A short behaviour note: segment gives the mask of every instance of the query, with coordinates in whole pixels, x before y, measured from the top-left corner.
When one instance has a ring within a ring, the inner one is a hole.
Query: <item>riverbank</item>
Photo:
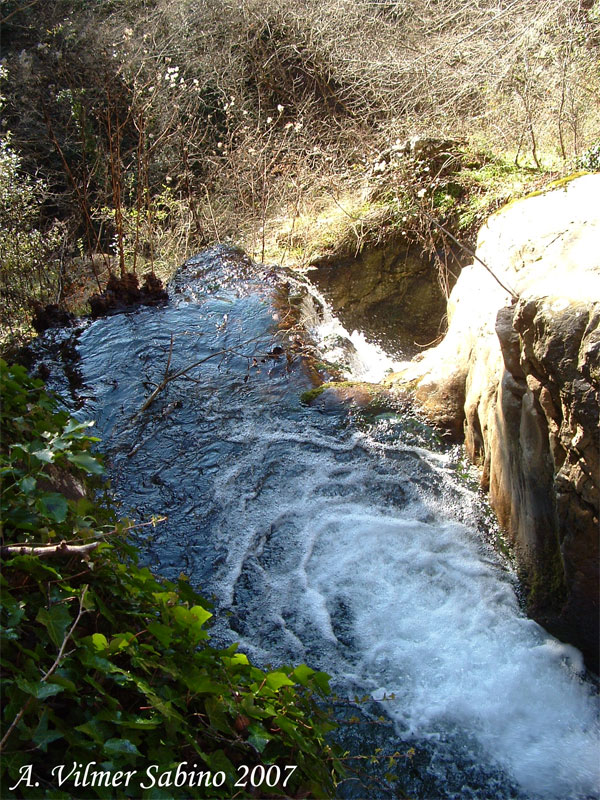
[[[328,713],[314,701],[328,692],[328,677],[302,664],[262,671],[234,646],[222,648],[211,645],[206,627],[213,608],[182,575],[171,583],[140,564],[138,550],[131,541],[132,532],[154,531],[165,519],[157,515],[144,522],[119,521],[109,498],[98,493],[104,469],[100,457],[88,449],[100,440],[90,434],[93,423],[76,421],[21,367],[9,367],[0,359],[0,385],[2,393],[2,503],[2,667],[3,703],[0,776],[3,797],[34,799],[48,797],[154,797],[159,789],[174,798],[252,796],[263,787],[330,796],[343,770],[325,736],[334,726]]]

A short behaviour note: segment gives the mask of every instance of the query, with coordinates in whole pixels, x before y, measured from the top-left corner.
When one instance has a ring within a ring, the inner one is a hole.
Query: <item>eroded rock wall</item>
[[[599,558],[598,537],[599,457],[598,410],[600,406],[598,371],[600,364],[600,303],[576,303],[557,308],[544,299],[522,301],[499,312],[497,328],[504,366],[485,447],[490,499],[502,525],[510,532],[529,593],[529,611],[554,632],[583,648],[590,663],[598,664],[598,580]]]
[[[380,342],[390,348],[399,346],[409,356],[418,351],[419,347],[437,338],[440,322],[445,313],[445,299],[440,286],[435,265],[424,259],[420,247],[407,245],[401,238],[383,245],[366,247],[359,253],[344,257],[321,258],[312,263],[311,280],[324,294],[348,330],[369,330],[376,319]]]
[[[514,203],[494,215],[480,232],[477,254],[515,295],[511,296],[479,262],[464,269],[449,300],[449,332],[441,344],[409,364],[389,382],[398,387],[410,386],[422,410],[433,420],[444,425],[457,439],[463,434],[467,453],[481,468],[482,483],[489,491],[491,503],[513,544],[521,576],[527,589],[530,614],[554,633],[581,648],[590,666],[598,668],[599,533],[600,283],[600,175],[587,175],[573,180],[549,192]]]

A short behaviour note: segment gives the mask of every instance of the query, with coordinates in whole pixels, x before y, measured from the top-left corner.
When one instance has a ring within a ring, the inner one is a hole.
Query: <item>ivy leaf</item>
[[[247,741],[255,747],[259,753],[262,753],[273,736],[266,731],[262,726],[256,723],[252,723],[248,728],[249,734]]]
[[[256,705],[252,695],[246,695],[243,699],[240,705],[243,710],[251,717],[257,719],[265,719],[273,715]]]
[[[63,691],[63,687],[56,684],[44,683],[27,680],[21,676],[17,676],[15,680],[20,689],[30,695],[38,699],[45,699]]]
[[[213,727],[217,730],[229,735],[232,733],[232,723],[225,714],[222,702],[216,696],[207,696],[205,703],[205,709],[208,714],[211,725]]]
[[[277,671],[268,674],[266,678],[266,685],[271,689],[275,691],[279,690],[282,686],[293,686],[294,682],[288,678],[286,674],[282,672]]]
[[[195,693],[200,694],[204,693],[218,695],[226,691],[227,687],[223,684],[211,680],[209,676],[204,675],[197,670],[194,670],[182,676],[184,683]]]
[[[60,738],[63,738],[63,734],[56,729],[48,730],[48,711],[45,710],[32,737],[32,741],[40,748],[43,753],[47,752],[47,745],[52,742]]]
[[[76,422],[78,421],[71,418],[65,426],[63,430],[62,435],[71,439],[80,439],[86,437],[86,431],[94,425],[94,421]]]
[[[330,694],[331,690],[329,685],[330,677],[331,676],[324,672],[315,672],[313,678],[320,690],[326,695]]]
[[[207,620],[213,616],[213,615],[202,606],[198,605],[194,605],[190,610],[190,612],[196,619],[200,624],[204,624]]]
[[[62,523],[66,518],[68,511],[68,503],[65,497],[58,493],[48,493],[39,497],[38,502],[38,508],[43,515],[52,519],[57,523]]]
[[[109,653],[112,654],[126,648],[130,644],[135,641],[135,635],[130,632],[118,634],[113,637],[110,642],[109,647]]]
[[[226,775],[231,776],[236,776],[236,770],[232,762],[228,759],[223,750],[217,750],[212,753],[205,756],[206,764],[215,772],[220,771],[225,772]]]
[[[105,651],[108,647],[108,641],[105,635],[101,633],[96,633],[91,636],[92,643],[94,647],[97,651]]]
[[[73,694],[77,694],[77,686],[73,681],[57,672],[48,679],[48,683],[52,684],[56,684],[62,687]]]
[[[234,655],[230,657],[228,656],[222,656],[222,659],[225,664],[231,667],[240,666],[248,666],[249,662],[247,656],[243,653],[234,653]]]
[[[150,622],[147,627],[150,633],[165,647],[169,647],[174,632],[167,626],[157,622]]]
[[[202,639],[206,639],[209,635],[202,628],[203,622],[212,615],[201,606],[194,606],[191,610],[181,606],[174,606],[171,611],[172,616],[185,631],[186,636],[195,643]]]
[[[24,476],[19,483],[20,489],[26,494],[32,494],[36,487],[36,479],[31,476]]]
[[[296,666],[293,672],[293,675],[300,684],[304,686],[308,685],[310,677],[315,674],[315,670],[311,668],[304,664],[299,664],[301,665]]]
[[[2,604],[4,606],[4,610],[8,613],[7,621],[7,627],[11,628],[19,624],[25,614],[25,601],[16,601],[12,596],[7,593],[5,596],[3,593]]]
[[[88,453],[79,453],[75,454],[67,453],[66,456],[69,461],[76,466],[81,468],[90,473],[100,475],[104,473],[104,468],[97,459]]]
[[[113,738],[106,741],[103,748],[104,752],[110,755],[121,753],[133,755],[141,755],[137,747],[130,741],[126,739]]]
[[[64,604],[57,604],[50,607],[50,609],[41,608],[36,616],[36,620],[45,626],[52,641],[59,648],[64,639],[65,633],[72,620],[71,616],[67,608]]]
[[[91,719],[75,728],[75,730],[84,734],[91,738],[97,745],[102,745],[106,739],[107,726],[97,719],[92,717]]]
[[[54,453],[48,448],[44,448],[46,449],[38,450],[31,453],[37,459],[45,463],[53,463],[54,459]]]

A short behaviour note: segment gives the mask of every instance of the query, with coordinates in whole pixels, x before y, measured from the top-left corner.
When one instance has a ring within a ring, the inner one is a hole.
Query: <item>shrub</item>
[[[19,155],[10,147],[10,138],[0,136],[0,318],[3,326],[14,333],[21,328],[28,326],[33,301],[49,301],[56,298],[60,283],[60,264],[57,253],[61,240],[60,228],[55,224],[44,230],[37,225],[45,187],[44,183],[21,172]]]
[[[46,188],[42,180],[33,178],[21,171],[21,159],[10,143],[10,134],[6,133],[0,137],[0,320],[5,331],[0,337],[0,344],[9,332],[13,335],[19,330],[28,328],[33,302],[55,299],[60,287],[60,261],[56,255],[62,239],[59,225],[52,224],[42,227],[38,224]],[[7,78],[6,70],[0,65],[0,82]],[[0,110],[4,99],[0,94]]]
[[[586,169],[590,171],[600,171],[600,140],[582,154],[577,161],[577,166],[583,169]]]
[[[3,797],[49,798],[132,797],[150,798],[256,796],[331,796],[341,767],[325,736],[335,726],[314,699],[328,692],[328,676],[303,665],[266,671],[254,667],[235,645],[223,650],[210,645],[206,625],[211,615],[210,606],[182,577],[176,584],[157,577],[139,563],[137,550],[125,539],[131,523],[116,521],[109,506],[74,491],[57,490],[70,474],[89,479],[102,473],[101,461],[89,451],[91,423],[72,420],[44,390],[42,382],[29,378],[25,370],[0,361],[2,444],[0,455],[3,571],[1,582],[2,655],[0,665],[3,690],[0,791]],[[92,771],[85,780],[82,772],[90,763]]]

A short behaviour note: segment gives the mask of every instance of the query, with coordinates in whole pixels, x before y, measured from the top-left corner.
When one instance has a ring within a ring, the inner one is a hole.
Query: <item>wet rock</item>
[[[144,283],[140,289],[138,277],[133,273],[125,273],[120,277],[113,273],[109,277],[106,288],[103,292],[93,295],[89,299],[92,317],[96,318],[112,312],[129,309],[141,305],[156,306],[168,301],[168,294],[159,278],[154,273],[150,272],[144,276]]]
[[[306,392],[301,397],[302,402],[324,411],[342,411],[350,407],[366,410],[370,412],[380,412],[397,410],[399,403],[399,399],[397,395],[377,384],[355,381],[345,381],[327,383]]]
[[[379,341],[390,349],[399,345],[403,352],[411,355],[417,352],[419,346],[430,342],[438,336],[440,324],[445,312],[446,302],[439,284],[435,265],[423,257],[421,249],[400,239],[375,247],[367,247],[359,253],[342,257],[338,255],[322,257],[313,262],[310,277],[334,308],[347,330],[377,331]]]
[[[37,302],[34,302],[34,314],[32,320],[32,325],[37,333],[42,333],[49,329],[66,327],[75,323],[75,316],[63,308],[56,304],[43,305]]]
[[[65,496],[68,500],[77,501],[87,496],[88,492],[85,483],[76,475],[63,468],[50,464],[45,467],[46,477],[38,479],[38,488],[43,491],[53,492],[57,492]]]

